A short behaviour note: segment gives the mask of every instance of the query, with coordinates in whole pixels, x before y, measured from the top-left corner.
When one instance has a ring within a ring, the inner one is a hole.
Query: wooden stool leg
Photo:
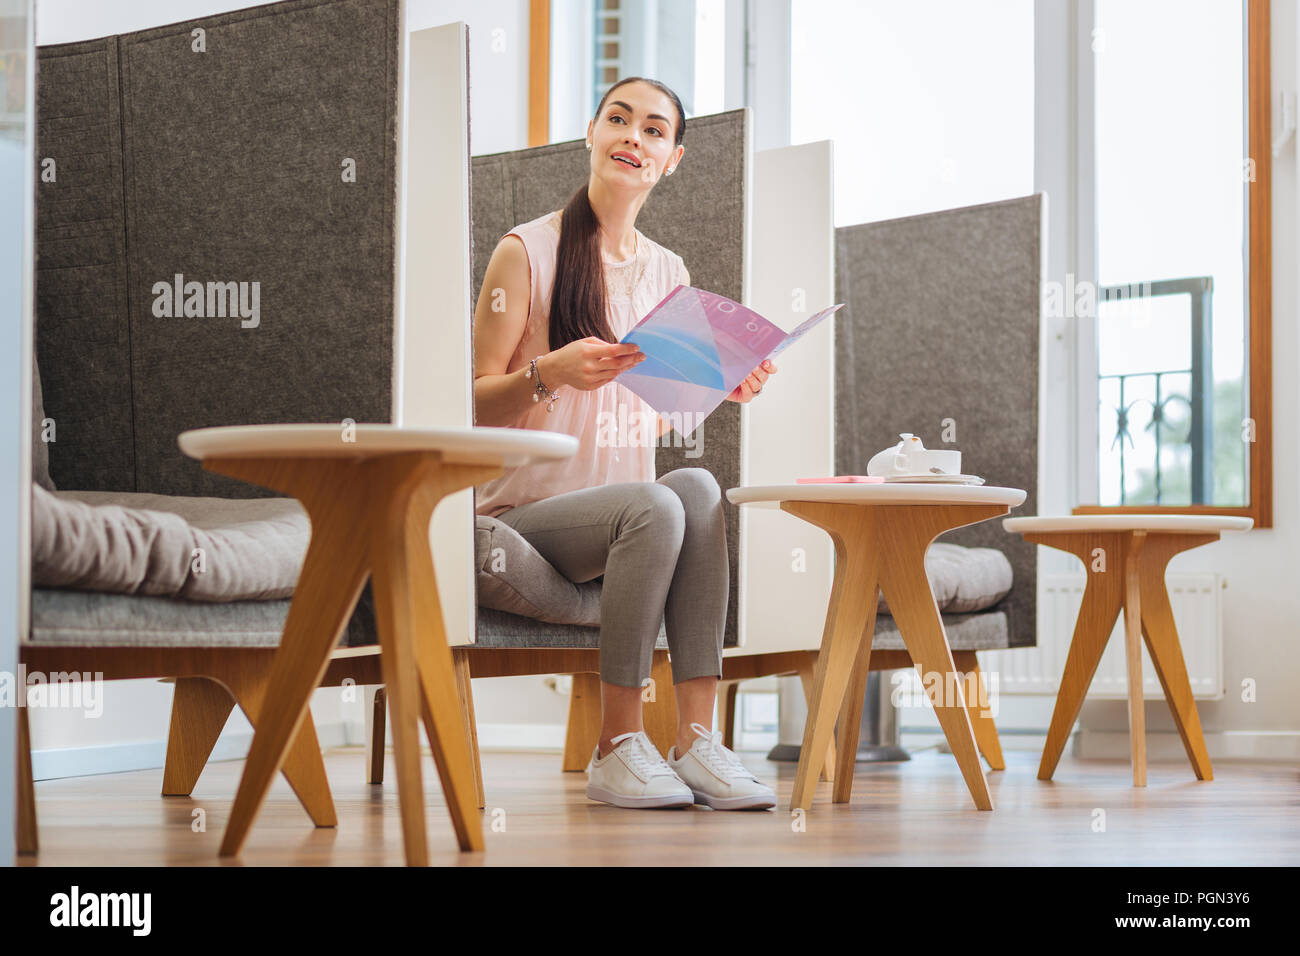
[[[281,766],[281,771],[305,809],[317,827],[337,827],[337,818],[312,715],[308,706]],[[245,672],[220,675],[256,732],[266,708],[266,692],[267,680],[264,674]]]
[[[923,560],[906,560],[884,564],[882,568],[882,588],[905,644],[929,693],[936,714],[977,808],[983,810],[993,810],[992,798],[982,768],[961,685],[939,614],[923,565],[924,546],[920,553]],[[934,674],[941,677],[936,687]]]
[[[847,803],[850,799],[855,770],[864,700],[869,672],[871,646],[873,640],[877,607],[873,604],[867,615],[859,648],[838,720],[838,728],[835,744],[838,749],[838,759],[834,763],[833,803]]]
[[[175,680],[162,791],[163,796],[187,796],[191,794],[235,705],[235,699],[227,689],[216,681],[203,677],[183,677]]]
[[[585,770],[599,741],[602,709],[599,675],[591,673],[573,673],[562,765],[563,772],[581,772]]]
[[[365,731],[367,782],[373,785],[383,784],[385,761],[386,735],[386,697],[383,685],[372,685],[366,687],[365,696],[366,726]]]
[[[843,752],[842,745],[836,734],[832,734],[831,738],[827,746],[819,776],[822,781],[831,782],[836,779],[837,761],[837,753]],[[805,707],[810,711],[815,685],[815,673],[816,657],[811,655],[798,672],[805,699]]]
[[[1116,534],[1041,535],[1026,534],[1024,539],[1075,553],[1084,562],[1087,581],[1062,676],[1037,776],[1041,781],[1052,778],[1122,607],[1124,596],[1123,572],[1124,538]],[[1094,567],[1094,561],[1101,559],[1109,563]]]
[[[434,507],[448,492],[476,484],[500,471],[442,464],[435,488],[426,483],[418,490],[405,514],[405,573],[403,581],[409,608],[409,634],[417,663],[418,693],[422,695],[424,723],[454,831],[460,850],[483,850],[485,844],[468,729],[463,718],[452,650],[449,645],[430,546],[430,526]],[[417,793],[421,830],[423,834],[423,797]],[[398,735],[394,728],[395,749]],[[420,849],[425,850],[423,835]]]
[[[1146,761],[1143,681],[1141,651],[1141,610],[1139,572],[1140,555],[1145,541],[1145,532],[1140,531],[1132,533],[1124,562],[1124,608],[1127,690],[1129,714],[1133,786],[1146,787]]]
[[[1150,536],[1140,563],[1141,615],[1146,645],[1190,762],[1198,779],[1206,782],[1214,778],[1165,582],[1166,565],[1173,554],[1218,538],[1216,534],[1207,536],[1179,535]]]
[[[719,728],[723,734],[723,745],[729,749],[734,749],[736,709],[739,681],[720,681],[719,686],[718,704],[719,712],[718,719]]]
[[[973,701],[968,695],[966,703],[978,747],[991,769],[1000,771],[1005,769],[1005,763],[992,713],[982,706],[988,701],[988,688],[974,651],[953,651],[954,661],[961,675],[974,675],[978,695]]]
[[[472,691],[472,684],[468,652],[461,648],[455,648],[453,652],[453,663],[455,670],[457,689],[462,711],[462,715],[467,731],[467,746],[469,747],[475,780],[477,806],[481,811],[485,806],[485,800],[479,743],[477,735],[476,716]]]
[[[36,855],[39,848],[29,726],[26,706],[19,706],[17,710],[16,771],[16,850],[19,855]]]
[[[348,493],[350,482],[314,462],[310,464],[321,469],[317,480],[335,485],[342,499],[337,508],[312,511],[312,539],[299,577],[280,646],[269,668],[262,709],[221,846],[222,857],[239,854],[273,777],[285,761],[308,709],[310,697],[323,676],[329,656],[358,600],[366,578],[366,548],[357,544],[365,539],[363,509],[357,507],[367,489],[356,489],[355,501]]]
[[[836,550],[835,570],[821,648],[816,661],[812,694],[791,801],[791,809],[809,809],[818,775],[835,732],[835,724],[859,655],[871,653],[861,647],[867,629],[866,622],[874,617],[878,594],[878,550],[874,545],[877,536],[874,509],[826,502],[784,501],[781,508],[825,529],[831,536]]]
[[[678,719],[675,690],[668,653],[663,650],[656,650],[653,657],[651,675],[654,691],[654,700],[643,702],[643,722],[647,735],[665,758],[676,741]]]

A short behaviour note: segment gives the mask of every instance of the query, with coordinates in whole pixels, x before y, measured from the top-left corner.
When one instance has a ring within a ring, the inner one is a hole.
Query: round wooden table
[[[834,577],[790,808],[809,809],[821,764],[813,755],[825,755],[839,717],[841,739],[836,742],[833,803],[850,800],[865,684],[868,674],[878,597],[882,590],[907,649],[922,678],[942,728],[977,807],[985,811],[993,808],[961,682],[924,566],[924,555],[932,540],[948,530],[1000,516],[1024,501],[1027,493],[1016,489],[946,484],[863,483],[797,484],[728,488],[727,495],[732,503],[779,508],[827,531],[834,543],[836,556]],[[925,679],[937,673],[939,681]]]
[[[1006,531],[1022,534],[1026,540],[1075,554],[1085,565],[1087,581],[1038,772],[1038,779],[1048,780],[1052,777],[1121,610],[1124,614],[1133,785],[1146,786],[1146,763],[1141,654],[1143,638],[1197,779],[1211,780],[1213,775],[1165,583],[1166,566],[1175,554],[1219,539],[1222,531],[1246,531],[1254,525],[1250,518],[1232,516],[1112,514],[1051,517],[1019,517],[1003,521]]]
[[[178,440],[183,453],[202,460],[204,468],[299,498],[311,520],[311,539],[291,603],[282,640],[272,662],[265,698],[220,850],[223,857],[239,853],[274,776],[278,772],[367,578],[371,576],[381,651],[381,665],[391,719],[406,860],[410,865],[428,865],[428,855],[419,753],[418,716],[422,714],[460,848],[482,850],[484,844],[465,725],[458,704],[452,657],[446,637],[429,541],[430,519],[442,497],[502,475],[504,467],[568,458],[579,448],[576,437],[551,432],[510,428],[421,429],[350,423],[212,427],[182,433]]]

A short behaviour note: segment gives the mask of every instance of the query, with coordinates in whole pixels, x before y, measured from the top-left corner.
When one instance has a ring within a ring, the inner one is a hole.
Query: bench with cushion
[[[256,725],[267,668],[279,641],[310,529],[297,503],[207,471],[180,453],[175,436],[197,426],[280,422],[391,421],[393,404],[397,104],[401,42],[399,0],[292,0],[95,40],[37,48],[37,152],[56,161],[58,174],[37,185],[33,534],[31,627],[20,646],[21,660],[32,670],[102,672],[104,679],[169,678],[176,680],[163,793],[189,793],[236,701]],[[374,615],[363,597],[325,674],[325,683],[379,684]],[[317,825],[334,825],[334,812],[313,727],[305,720],[283,770]],[[221,291],[257,287],[257,321],[233,312]],[[158,307],[158,286],[185,288],[174,310]],[[363,172],[351,182],[339,175],[343,155]],[[35,850],[34,815],[29,814],[22,848]],[[202,57],[191,49],[193,31],[202,29],[207,47]],[[249,110],[249,102],[277,103],[275,110]]]

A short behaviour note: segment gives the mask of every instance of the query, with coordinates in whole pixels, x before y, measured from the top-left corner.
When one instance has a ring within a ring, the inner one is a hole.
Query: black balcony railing
[[[1106,303],[1174,295],[1189,295],[1190,346],[1191,367],[1099,376],[1099,392],[1106,381],[1118,382],[1118,398],[1115,406],[1116,426],[1111,448],[1118,447],[1120,460],[1120,505],[1129,504],[1130,462],[1126,459],[1125,442],[1135,448],[1130,428],[1133,408],[1144,402],[1150,403],[1151,416],[1146,428],[1153,432],[1155,453],[1151,464],[1154,480],[1154,500],[1139,503],[1164,504],[1164,477],[1162,473],[1162,452],[1168,443],[1166,423],[1170,406],[1185,404],[1190,412],[1188,433],[1178,442],[1190,447],[1190,486],[1191,504],[1206,503],[1213,490],[1213,446],[1212,277],[1205,276],[1100,288],[1100,301]],[[1154,398],[1129,399],[1130,385],[1136,379],[1154,378]],[[1187,378],[1191,384],[1182,392],[1169,383],[1179,377]]]

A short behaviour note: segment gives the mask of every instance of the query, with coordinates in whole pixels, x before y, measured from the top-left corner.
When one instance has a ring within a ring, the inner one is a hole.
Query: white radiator
[[[980,653],[981,668],[995,673],[1000,694],[1056,695],[1086,583],[1083,573],[1040,575],[1038,647]],[[1167,587],[1194,696],[1199,699],[1220,699],[1223,695],[1221,576],[1211,573],[1168,574]],[[1087,696],[1094,699],[1124,699],[1127,695],[1125,656],[1124,620],[1121,612]],[[1163,694],[1144,643],[1142,651],[1145,698],[1163,699]]]

